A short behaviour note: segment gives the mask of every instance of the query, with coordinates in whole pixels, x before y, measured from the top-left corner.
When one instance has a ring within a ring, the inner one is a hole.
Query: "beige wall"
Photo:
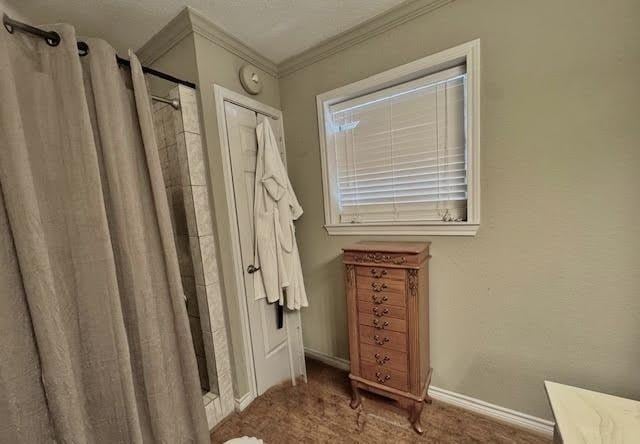
[[[218,126],[213,87],[216,84],[239,93],[245,94],[240,83],[238,72],[246,61],[199,34],[194,34],[199,88],[204,132],[207,146],[207,150],[216,225],[218,245],[221,259],[229,256],[223,252],[232,251],[232,241],[230,223],[231,208],[227,206],[223,173],[223,164],[218,131]],[[241,290],[237,288],[232,263],[228,260],[222,260],[220,263],[226,303],[229,332],[231,343],[234,374],[234,391],[237,398],[249,392],[249,381],[246,372],[239,305]],[[268,105],[279,108],[279,91],[277,79],[262,71],[263,91],[253,98]]]
[[[431,276],[431,330],[434,385],[537,416],[551,418],[543,387],[545,378],[640,399],[640,204],[640,125],[637,118],[640,101],[640,4],[637,0],[597,1],[575,0],[569,1],[459,0],[280,79],[291,181],[306,212],[296,228],[311,307],[302,311],[305,346],[333,356],[349,358],[340,248],[360,238],[328,236],[323,227],[322,192],[315,95],[479,37],[482,45],[482,224],[477,237],[432,237]]]
[[[29,22],[29,18],[22,13],[19,8],[13,5],[8,4],[7,0],[0,0],[0,14],[5,13],[11,18],[16,20],[25,22]]]
[[[178,42],[168,51],[158,58],[153,61],[150,66],[155,69],[181,79],[196,83],[198,78],[196,59],[194,36],[193,34],[189,34]],[[152,76],[146,76],[152,93],[160,96],[167,97],[170,90],[175,87],[175,83],[169,82],[158,77]]]

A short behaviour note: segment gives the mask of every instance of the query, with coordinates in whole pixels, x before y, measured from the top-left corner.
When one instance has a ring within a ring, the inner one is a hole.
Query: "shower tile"
[[[217,420],[218,421],[224,419],[221,405],[220,399],[218,396],[214,402],[214,407]]]
[[[175,123],[175,115],[179,115],[180,113],[172,108],[168,106],[159,111],[161,116],[165,134],[166,142],[167,145],[175,143],[176,132]]]
[[[194,263],[192,258],[190,240],[189,236],[180,235],[182,236],[175,236],[175,240],[178,257],[180,272],[181,276],[194,276]]]
[[[169,172],[168,152],[167,151],[166,146],[164,146],[158,149],[158,150],[160,161],[163,177],[165,181],[165,187],[166,185],[167,179]]]
[[[183,186],[187,186],[191,184],[186,144],[185,133],[182,132],[176,135],[177,144],[177,148],[178,170],[180,173],[180,181]]]
[[[195,91],[192,89],[184,87],[179,87],[180,100],[181,104],[182,117],[183,131],[200,134],[200,130],[198,108]]]
[[[174,87],[170,89],[167,95],[167,98],[174,100],[175,99],[179,99],[179,93],[178,86],[174,86]],[[170,105],[166,104],[164,105],[168,106]]]
[[[223,303],[221,297],[220,287],[219,283],[214,283],[206,287],[208,305],[207,306],[208,316],[210,320],[211,330],[216,333],[225,328],[225,319]]]
[[[183,191],[180,186],[172,186],[168,192],[171,196],[170,203],[172,218],[174,225],[174,231],[176,235],[188,235],[189,231],[187,226],[186,205],[184,198]]]
[[[227,340],[226,329],[222,329],[224,330],[219,330],[213,333],[213,346],[216,352],[219,357],[217,364],[217,368],[220,373],[230,368],[230,362],[228,358],[229,354],[229,350]]]
[[[196,356],[196,359],[198,368],[198,372],[200,379],[200,385],[202,389],[209,390],[209,383],[207,371],[206,366],[206,358],[202,356]]]
[[[156,141],[159,148],[164,148],[166,145],[166,141],[165,132],[161,116],[159,111],[155,111],[153,117],[155,133],[156,133]]]
[[[218,392],[220,397],[223,417],[227,415],[233,410],[234,404],[233,389],[231,381],[231,374],[230,369],[226,371],[218,374]]]
[[[197,285],[205,285],[204,273],[203,272],[203,262],[201,254],[200,245],[200,238],[190,236],[189,240],[193,261],[194,276]]]
[[[182,133],[184,131],[183,122],[184,104],[181,97],[179,97],[180,103],[180,109],[176,111],[173,115],[173,123],[174,129],[176,132],[176,134]]]
[[[204,236],[213,234],[213,230],[207,190],[206,186],[193,186],[191,187],[193,198],[193,202],[198,236]]]
[[[229,361],[229,348],[227,344],[226,331],[213,334],[213,346],[215,351],[216,361],[216,370],[218,391],[223,401],[230,398],[233,399],[233,391],[230,366]]]
[[[212,429],[219,421],[219,420],[216,413],[215,408],[213,408],[207,407],[206,409],[205,407],[206,418],[209,429]]]
[[[189,316],[189,320],[190,328],[192,336],[193,343],[196,356],[200,356],[204,357],[206,354],[202,331],[200,323],[200,318],[198,317]]]
[[[199,307],[196,296],[190,296],[185,294],[186,300],[185,302],[188,315],[200,318]]]
[[[184,201],[185,217],[186,225],[189,236],[193,236],[194,237],[198,235],[197,225],[196,218],[196,212],[195,212],[193,191],[190,186],[185,186],[187,187],[182,187],[182,192]]]
[[[172,227],[174,230],[174,234],[175,236],[174,206],[173,201],[174,203],[174,187],[170,186],[166,186],[165,192],[166,190],[167,201],[169,209],[169,213],[172,225]]]
[[[220,295],[220,287],[218,282],[207,286],[197,285],[199,314],[202,320],[202,325],[203,331],[213,332],[215,333],[225,328],[225,317],[223,304]]]
[[[167,145],[166,149],[167,155],[167,177],[165,177],[165,186],[175,186],[180,185],[178,175],[179,174],[177,153],[176,144],[175,143]]]
[[[198,311],[201,321],[202,331],[210,334],[212,330],[211,320],[209,305],[209,301],[208,296],[207,287],[200,285],[196,285],[197,298],[198,306]]]
[[[187,311],[190,316],[195,316],[200,317],[201,315],[199,308],[199,303],[195,281],[194,276],[182,276],[181,278],[184,292],[186,299],[186,303]]]
[[[181,280],[183,287],[184,292],[187,297],[192,298],[197,301],[197,290],[194,277],[191,273],[190,275],[182,275]],[[195,316],[199,316],[199,314],[196,310],[193,315]]]
[[[217,370],[216,357],[218,354],[217,350],[214,349],[211,333],[203,333],[202,335],[207,365],[208,375],[208,379],[210,383],[210,388],[212,392],[218,393],[219,389],[218,388],[217,379],[218,381]]]
[[[191,185],[207,185],[202,140],[200,135],[186,132],[184,135],[185,139],[189,173],[189,180]]]
[[[207,406],[211,403],[212,403],[217,399],[219,398],[217,394],[209,392],[203,395],[203,403]]]
[[[213,235],[208,235],[199,237],[199,245],[201,253],[204,284],[209,284],[218,282],[218,274],[216,256],[216,249]]]
[[[223,328],[213,334],[213,341],[216,359],[216,379],[221,402],[222,418],[233,410],[234,404],[233,389],[229,353],[229,348],[227,340],[226,329]]]

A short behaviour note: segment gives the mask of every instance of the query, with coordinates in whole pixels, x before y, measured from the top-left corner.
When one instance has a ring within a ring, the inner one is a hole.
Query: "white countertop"
[[[622,444],[640,444],[640,402],[548,381],[544,382],[556,422],[557,427],[564,444],[607,444],[611,443]]]

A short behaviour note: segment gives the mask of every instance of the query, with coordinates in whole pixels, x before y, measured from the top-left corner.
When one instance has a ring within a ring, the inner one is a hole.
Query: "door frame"
[[[222,158],[222,166],[227,206],[230,210],[231,239],[232,245],[231,258],[233,270],[233,275],[238,291],[236,297],[243,300],[238,301],[246,370],[249,380],[250,391],[240,399],[236,399],[236,410],[241,411],[257,397],[257,384],[249,318],[249,311],[246,290],[244,282],[244,271],[242,263],[236,201],[234,191],[230,150],[228,138],[225,108],[225,102],[229,102],[256,112],[276,119],[279,123],[282,136],[282,148],[285,155],[284,163],[286,168],[286,145],[284,139],[283,114],[281,110],[275,108],[216,84],[214,84],[214,96]],[[299,341],[303,345],[302,339],[301,322],[297,332]],[[303,377],[306,383],[306,368],[302,361]],[[300,359],[304,360],[304,350]],[[293,384],[297,383],[294,378]]]

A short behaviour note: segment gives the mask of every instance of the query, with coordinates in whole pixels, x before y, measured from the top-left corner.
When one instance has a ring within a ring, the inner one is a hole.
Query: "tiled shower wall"
[[[183,285],[187,302],[187,309],[203,392],[209,392],[205,399],[208,423],[211,427],[233,410],[234,403],[225,317],[218,271],[218,263],[207,183],[206,170],[195,91],[182,85],[170,90],[169,97],[178,99],[181,105],[179,111],[161,102],[154,102],[154,119],[159,151],[171,213]]]
[[[182,184],[177,142],[178,136],[176,130],[178,121],[182,116],[180,110],[176,110],[169,105],[161,102],[154,102],[154,109],[155,125],[162,170],[168,197],[183,287],[185,294],[190,327],[197,361],[201,386],[204,392],[216,392],[216,374],[209,375],[207,365],[195,280],[194,265],[191,252],[185,205],[185,191]]]

